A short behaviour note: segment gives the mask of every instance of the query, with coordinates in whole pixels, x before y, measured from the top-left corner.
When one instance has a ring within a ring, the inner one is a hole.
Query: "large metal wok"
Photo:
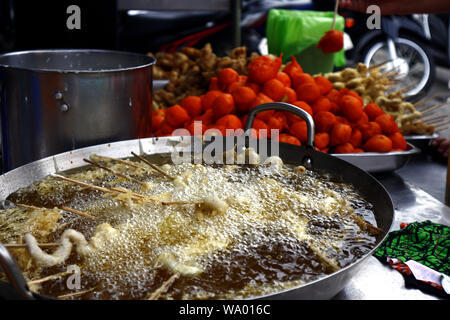
[[[377,247],[381,242],[392,225],[394,210],[391,198],[383,186],[368,173],[345,161],[327,154],[317,151],[313,148],[314,124],[311,117],[304,111],[294,106],[284,103],[271,103],[255,107],[249,115],[246,128],[250,128],[257,112],[273,109],[291,111],[306,120],[308,127],[308,144],[300,147],[294,145],[279,143],[279,155],[284,162],[296,165],[303,165],[330,174],[345,183],[353,185],[361,194],[364,198],[372,204],[377,224],[384,232],[377,240]],[[0,200],[4,200],[10,194],[20,188],[27,186],[33,182],[50,174],[84,166],[85,162],[82,159],[94,154],[118,158],[130,157],[130,152],[151,155],[167,154],[183,149],[192,152],[193,146],[189,144],[185,144],[180,148],[181,137],[165,137],[140,139],[110,143],[76,150],[52,156],[23,166],[0,176]],[[327,299],[331,298],[341,291],[355,273],[364,268],[364,262],[374,251],[376,247],[361,259],[334,273],[319,279],[291,289],[274,293],[270,295],[253,297],[259,299],[263,298],[274,299]],[[0,281],[0,297],[11,298],[33,299],[46,298],[41,295],[30,292],[20,271],[6,248],[0,244],[0,265],[7,275],[9,280],[9,284]],[[269,156],[272,152],[269,147]]]

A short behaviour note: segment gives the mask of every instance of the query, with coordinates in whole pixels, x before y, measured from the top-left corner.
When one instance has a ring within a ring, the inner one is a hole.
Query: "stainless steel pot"
[[[377,224],[385,233],[377,239],[377,245],[361,259],[336,272],[309,283],[287,290],[266,296],[252,297],[258,299],[330,299],[342,290],[355,273],[364,267],[364,262],[384,239],[392,224],[394,215],[393,203],[386,189],[373,177],[365,171],[343,160],[328,154],[317,151],[313,148],[314,126],[311,116],[299,108],[285,103],[271,103],[256,107],[249,113],[246,128],[251,128],[254,117],[259,112],[272,109],[290,111],[300,116],[307,121],[308,137],[308,144],[300,147],[291,144],[279,143],[279,155],[284,162],[296,165],[304,165],[331,175],[344,183],[351,184],[368,201],[372,204]],[[0,185],[4,186],[0,191],[0,200],[4,200],[11,193],[53,173],[86,166],[83,159],[95,154],[118,158],[130,157],[131,151],[148,155],[165,154],[182,151],[191,152],[195,149],[193,145],[183,144],[180,148],[181,137],[164,137],[133,140],[100,145],[64,153],[37,161],[8,172],[0,177]],[[30,292],[12,257],[0,243],[0,264],[7,273],[10,284],[0,282],[0,296],[30,299],[31,298],[42,298],[42,296]],[[269,147],[268,156],[273,151]]]
[[[152,82],[152,69],[155,59],[144,55],[122,52],[98,50],[39,50],[8,53],[0,56],[0,97],[3,157],[3,170],[7,171],[27,163],[55,154],[96,144],[151,136]]]

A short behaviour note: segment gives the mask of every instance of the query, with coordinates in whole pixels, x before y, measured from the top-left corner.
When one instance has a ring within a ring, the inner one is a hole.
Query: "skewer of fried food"
[[[163,170],[162,170],[158,167],[150,162],[148,160],[132,151],[131,154],[139,159],[148,165],[153,169],[163,175],[172,180],[176,179],[170,175]]]
[[[174,274],[167,280],[157,289],[152,293],[148,299],[149,300],[157,300],[163,291],[167,289],[179,276],[179,274],[177,273],[175,274]]]
[[[435,128],[436,133],[437,132],[440,132],[445,131],[449,129],[449,127],[442,127],[438,128]]]
[[[56,209],[69,212],[91,219],[95,219],[97,218],[93,216],[84,212],[71,208],[70,208],[66,206],[62,206],[61,208],[56,207]],[[23,204],[17,203],[16,206],[29,209],[38,210],[52,210],[48,208],[38,207],[30,205]]]
[[[144,184],[143,182],[131,177],[126,175],[119,172],[117,172],[105,166],[99,164],[95,162],[85,158],[82,160],[92,165],[105,170],[113,174],[123,178],[130,181],[143,185]]]

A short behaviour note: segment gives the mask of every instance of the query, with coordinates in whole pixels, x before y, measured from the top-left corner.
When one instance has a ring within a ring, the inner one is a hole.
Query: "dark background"
[[[14,50],[20,50],[42,48],[86,48],[111,49],[115,47],[116,43],[116,5],[114,0],[66,0],[50,1],[46,0],[42,1],[16,0],[12,1],[6,0],[1,1],[9,2],[14,11],[14,39],[15,37]],[[67,20],[71,14],[66,13],[67,7],[71,5],[78,5],[81,10],[81,30],[74,29],[69,30],[66,25]]]

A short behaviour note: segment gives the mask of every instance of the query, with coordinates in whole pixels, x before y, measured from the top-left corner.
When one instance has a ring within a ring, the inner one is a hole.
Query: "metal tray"
[[[407,142],[408,142],[420,149],[423,150],[429,147],[430,142],[435,139],[439,137],[439,134],[435,133],[431,135],[408,135],[404,136]]]
[[[377,172],[385,172],[394,171],[406,165],[409,160],[412,156],[421,152],[421,150],[412,144],[408,143],[407,151],[400,151],[385,153],[367,152],[363,153],[347,154],[331,154],[334,156],[350,163],[364,170],[372,173]]]

